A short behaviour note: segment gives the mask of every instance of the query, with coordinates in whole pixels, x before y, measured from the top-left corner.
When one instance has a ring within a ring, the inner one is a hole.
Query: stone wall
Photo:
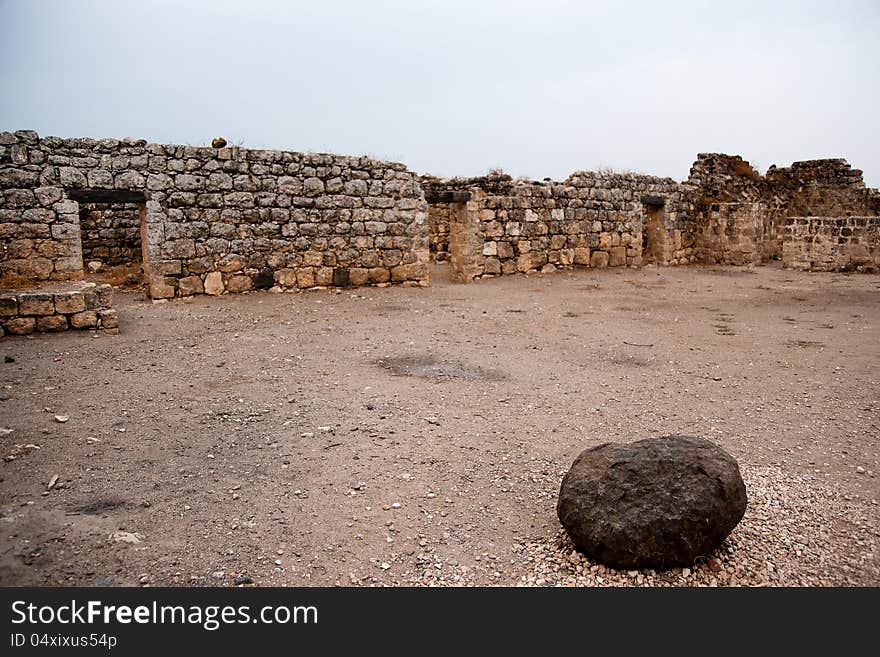
[[[429,192],[456,191],[470,193],[464,217],[450,225],[450,241],[454,270],[458,278],[465,280],[481,277],[575,266],[598,267],[642,266],[643,231],[650,216],[658,216],[663,228],[655,233],[660,243],[649,245],[658,264],[684,264],[692,260],[693,229],[688,220],[685,200],[680,185],[673,180],[633,174],[607,174],[578,171],[563,182],[520,180],[501,175],[423,183]],[[456,237],[457,225],[474,236]],[[464,245],[466,252],[456,255],[456,245]]]
[[[449,246],[451,217],[455,209],[452,203],[430,203],[428,207],[429,245],[430,256],[432,261],[442,262],[449,259]]]
[[[786,218],[782,258],[786,267],[808,271],[849,271],[880,272],[880,216],[852,217],[790,217]]]
[[[63,280],[81,276],[83,267],[79,231],[78,205],[66,198],[59,172],[54,163],[49,149],[43,148],[36,133],[32,131],[19,131],[15,133],[0,132],[0,287],[17,287],[39,281]],[[65,181],[70,182],[70,174],[65,170]],[[54,169],[51,176],[45,173]]]
[[[0,293],[0,335],[25,335],[37,332],[56,332],[71,329],[114,329],[119,326],[116,311],[112,309],[113,290],[109,284],[99,285],[92,283],[71,283],[60,286]]]
[[[695,257],[698,262],[705,264],[751,265],[760,262],[760,252],[757,247],[764,242],[764,219],[766,215],[766,208],[760,201],[749,203],[713,203],[702,211],[701,220],[696,223],[695,246]]]
[[[140,140],[39,138],[35,132],[0,133],[0,286],[11,287],[33,282],[82,277],[83,269],[79,204],[70,197],[72,190],[108,190],[127,193],[126,202],[142,197],[145,210],[141,226],[145,273],[152,298],[233,292],[265,287],[300,288],[426,281],[428,260],[427,207],[417,176],[400,164],[359,157],[236,148],[221,149],[153,144]]]
[[[865,187],[860,172],[839,159],[795,163],[789,168],[772,167],[764,177],[739,156],[700,153],[686,182],[637,174],[576,172],[563,181],[514,180],[503,174],[461,179],[421,178],[400,164],[359,157],[279,151],[150,144],[143,140],[41,138],[34,131],[0,132],[0,286],[11,288],[84,276],[84,261],[120,262],[137,258],[137,226],[146,281],[152,298],[245,291],[256,288],[292,288],[426,282],[430,252],[440,261],[448,254],[457,280],[575,266],[602,268],[694,263],[750,264],[781,257],[788,216],[875,216],[880,213],[880,193]],[[803,233],[785,234],[789,242]]]

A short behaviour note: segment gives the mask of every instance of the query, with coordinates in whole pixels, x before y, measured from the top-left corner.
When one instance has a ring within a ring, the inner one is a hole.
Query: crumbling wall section
[[[698,154],[685,187],[689,187],[697,233],[697,258],[700,262],[729,264],[758,263],[773,259],[782,259],[784,239],[791,242],[795,235],[788,235],[787,222],[788,217],[807,216],[839,217],[848,216],[875,216],[880,214],[880,197],[877,190],[866,188],[861,171],[853,168],[843,159],[826,159],[796,162],[785,168],[771,167],[763,177],[742,157],[715,153]]]

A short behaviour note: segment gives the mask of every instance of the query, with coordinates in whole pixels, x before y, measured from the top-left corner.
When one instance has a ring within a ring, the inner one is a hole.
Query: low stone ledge
[[[36,332],[58,332],[70,329],[115,329],[119,326],[116,311],[112,309],[113,289],[109,284],[75,283],[75,284],[11,291],[0,291],[0,337],[7,335],[26,335]]]

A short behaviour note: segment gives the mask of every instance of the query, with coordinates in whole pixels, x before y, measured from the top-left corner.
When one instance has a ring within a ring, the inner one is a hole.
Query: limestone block
[[[235,274],[230,276],[226,282],[226,290],[233,293],[246,291],[252,289],[252,279],[250,276],[243,274]]]
[[[62,199],[63,195],[63,189],[58,187],[40,187],[34,190],[34,192],[36,199],[42,206],[48,208]]]
[[[316,268],[315,273],[315,285],[322,286],[327,286],[336,285],[335,278],[335,271],[333,267],[325,266]],[[346,272],[347,270],[343,269],[339,269],[340,272]],[[347,277],[346,282],[338,286],[343,286],[347,284]]]
[[[52,295],[43,293],[24,293],[19,296],[19,306],[21,315],[35,315],[46,316],[54,314],[55,310]]]
[[[626,247],[621,246],[610,248],[608,262],[608,266],[612,267],[625,266],[626,264]]]
[[[390,280],[390,274],[389,270],[383,267],[374,267],[369,270],[369,278],[371,283],[375,284],[379,284],[387,282]]]
[[[33,333],[36,327],[36,320],[32,317],[18,317],[7,321],[3,325],[6,332],[13,335],[25,335]]]
[[[204,285],[202,279],[198,276],[195,275],[191,276],[180,278],[178,282],[178,290],[179,296],[191,296],[195,294],[200,294],[204,293]]]
[[[217,271],[213,271],[206,275],[204,283],[204,293],[211,295],[219,295],[223,293],[224,289],[223,276],[221,272]]]
[[[13,317],[19,314],[18,300],[16,296],[12,295],[4,295],[0,297],[0,317]]]
[[[56,332],[63,331],[68,329],[68,323],[67,318],[63,315],[51,315],[37,318],[37,330],[43,332]]]
[[[348,283],[352,286],[362,286],[368,284],[369,280],[369,269],[357,267],[348,270]]]
[[[594,268],[606,268],[609,263],[609,256],[608,252],[602,251],[594,251],[591,256],[590,262],[590,266]]]
[[[233,253],[225,256],[217,262],[216,269],[225,273],[237,272],[243,270],[247,264],[245,258],[237,254]]]
[[[98,324],[98,317],[96,312],[91,310],[77,313],[70,316],[70,324],[72,328],[77,329],[95,328]]]
[[[165,276],[172,275],[181,275],[181,261],[177,260],[158,260],[150,263],[150,269],[152,273]]]
[[[283,287],[288,288],[296,287],[296,271],[290,268],[286,268],[275,271],[274,277],[277,284]]]
[[[86,176],[76,168],[70,167],[61,167],[59,171],[59,177],[61,185],[66,188],[82,188],[87,187],[88,183]]]
[[[314,287],[315,285],[314,267],[304,267],[297,270],[296,275],[297,287],[302,288],[307,288]]]
[[[113,299],[113,289],[111,285],[107,284],[102,284],[95,287],[94,290],[99,308],[108,308],[112,307]]]
[[[64,314],[78,313],[85,310],[85,300],[81,292],[69,292],[56,294],[54,298],[55,310],[57,313]]]
[[[106,329],[111,329],[118,328],[119,325],[117,312],[113,309],[107,309],[98,311],[98,318],[101,326]]]

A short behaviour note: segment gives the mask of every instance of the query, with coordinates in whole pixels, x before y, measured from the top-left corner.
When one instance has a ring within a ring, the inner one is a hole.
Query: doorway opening
[[[139,191],[89,189],[85,190],[69,190],[68,196],[79,203],[79,216],[83,269],[85,276],[97,282],[106,282],[115,286],[138,287],[145,281],[143,262],[142,227],[145,215],[145,195]]]
[[[667,261],[666,248],[666,232],[664,222],[664,199],[660,197],[643,197],[642,202],[645,212],[645,217],[642,232],[642,264],[663,264]]]
[[[447,280],[464,281],[467,277],[465,270],[471,259],[469,257],[471,245],[470,232],[473,228],[468,221],[467,204],[471,197],[470,192],[459,190],[429,190],[425,191],[428,209],[429,254],[432,265],[431,280]]]

